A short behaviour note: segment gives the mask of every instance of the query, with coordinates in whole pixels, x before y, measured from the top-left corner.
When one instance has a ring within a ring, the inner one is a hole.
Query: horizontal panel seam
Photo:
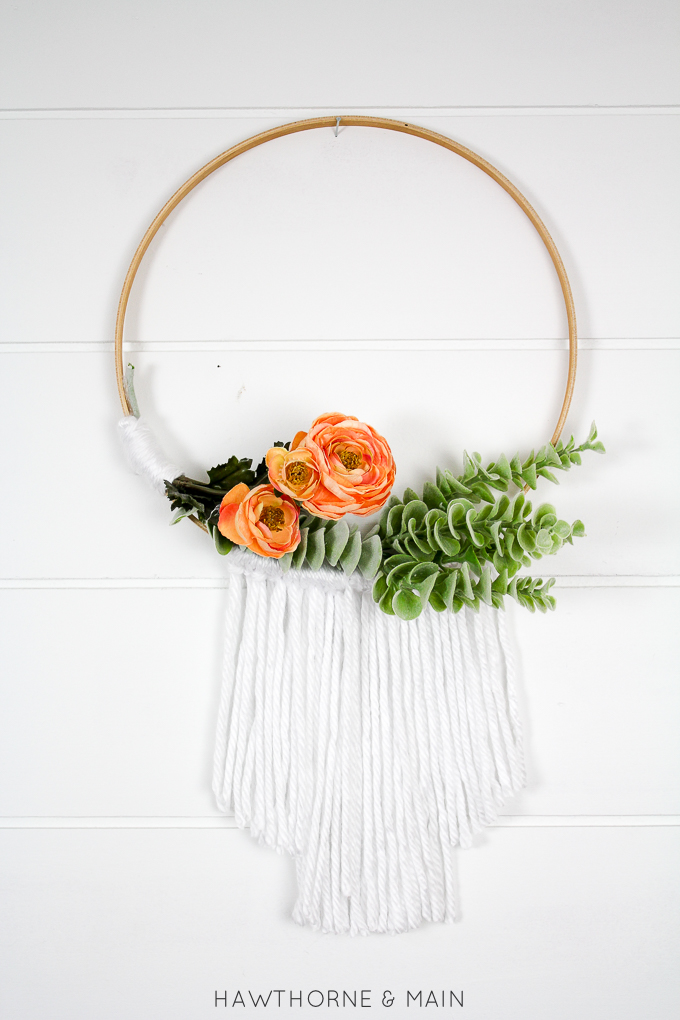
[[[98,577],[94,578],[0,578],[0,589],[31,590],[62,589],[72,590],[89,589],[219,589],[228,586],[228,577],[134,578],[129,577],[113,578]],[[680,575],[603,575],[597,574],[575,575],[560,575],[552,573],[533,573],[534,577],[555,577],[557,588],[649,588],[680,587]]]
[[[80,828],[97,829],[101,828],[122,829],[150,828],[177,829],[204,829],[208,828],[234,829],[238,827],[234,818],[229,816],[2,816],[0,820],[0,829],[65,829]],[[507,815],[498,817],[491,827],[522,828],[570,827],[680,827],[680,815]]]
[[[567,339],[544,339],[489,338],[485,339],[417,339],[395,340],[386,339],[272,340],[165,341],[126,343],[126,353],[170,353],[239,352],[254,353],[278,351],[368,351],[415,352],[462,351],[469,352],[494,351],[545,351],[561,353],[567,349]],[[16,342],[0,342],[0,354],[113,353],[113,341],[22,341]],[[635,338],[579,339],[579,347],[582,351],[629,352],[672,351],[680,350],[680,338],[664,337],[660,338]]]
[[[12,120],[51,119],[240,119],[273,117],[295,119],[311,116],[331,115],[338,116],[355,114],[392,116],[398,119],[413,117],[538,116],[615,116],[676,115],[680,110],[679,104],[629,104],[607,105],[588,104],[544,105],[408,106],[359,106],[335,104],[320,106],[218,107],[118,107],[0,108],[0,119]]]

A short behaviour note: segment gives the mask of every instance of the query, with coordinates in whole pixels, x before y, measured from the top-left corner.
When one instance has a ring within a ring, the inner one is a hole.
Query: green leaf
[[[585,537],[585,528],[584,524],[580,520],[576,520],[572,526],[572,535],[575,537]]]
[[[508,573],[507,569],[503,569],[492,583],[492,590],[502,595],[506,594],[508,589]]]
[[[408,501],[405,507],[402,520],[402,531],[408,527],[409,521],[413,520],[416,526],[420,525],[425,517],[429,509],[426,503],[418,499]]]
[[[414,586],[418,585],[432,576],[436,577],[439,573],[439,568],[436,564],[430,563],[419,563],[411,570],[408,576],[408,581]]]
[[[565,520],[558,520],[552,527],[553,535],[556,535],[564,541],[571,535],[571,527]]]
[[[519,544],[524,551],[530,553],[534,551],[536,547],[535,534],[534,536],[533,530],[528,522],[524,522],[518,530],[516,538]]]
[[[539,506],[535,511],[533,517],[533,523],[535,527],[546,526],[541,524],[542,519],[548,516],[553,516],[556,520],[556,509],[552,504],[544,503]]]
[[[463,589],[463,593],[466,598],[470,600],[474,599],[474,594],[470,576],[470,572],[469,565],[465,562],[461,564],[460,571],[460,577],[462,581]]]
[[[442,571],[436,580],[433,591],[441,598],[447,608],[452,609],[453,603],[459,571],[455,569],[451,571]]]
[[[396,506],[402,505],[401,501],[395,496],[391,495],[385,507],[382,511],[379,520],[379,527],[383,532],[386,528],[389,515],[391,509]]]
[[[537,485],[537,474],[536,467],[534,464],[530,464],[522,468],[521,476],[531,489],[536,489]]]
[[[234,454],[227,461],[212,468],[207,471],[211,487],[227,491],[237,484],[241,482],[251,486],[255,478],[255,472],[251,471],[252,459],[248,458],[238,459]]]
[[[437,466],[435,474],[436,486],[444,495],[448,500],[453,495],[453,491],[450,486],[443,471]]]
[[[478,481],[470,486],[471,491],[477,501],[483,500],[492,505],[495,501],[495,497],[493,493],[484,482]]]
[[[294,553],[290,552],[285,554],[277,561],[282,572],[283,573],[287,573],[292,564],[293,554]]]
[[[496,502],[492,508],[488,519],[498,520],[502,520],[510,504],[510,498],[506,495],[502,495]]]
[[[326,559],[331,566],[336,566],[344,549],[349,539],[350,530],[349,525],[346,520],[341,519],[325,531],[325,541]]]
[[[419,501],[419,496],[414,490],[409,487],[405,490],[402,502],[405,504],[415,501]]]
[[[325,538],[324,529],[308,532],[306,556],[306,561],[311,570],[318,571],[323,564],[325,556]]]
[[[308,528],[300,528],[300,542],[293,554],[292,565],[295,569],[300,569],[304,562],[306,553],[308,536]]]
[[[372,579],[379,569],[382,557],[382,544],[378,535],[374,535],[363,540],[361,553],[358,564],[358,568],[363,577],[367,579]]]
[[[541,528],[536,535],[536,546],[539,551],[544,554],[548,554],[552,552],[553,542],[550,532],[547,528]]]
[[[395,594],[392,590],[388,588],[383,595],[378,603],[381,610],[388,615],[394,616],[395,612],[392,604]]]
[[[476,533],[473,527],[476,515],[474,509],[470,509],[466,515],[466,522],[471,539],[474,545],[479,548],[484,547],[484,540],[480,535]]]
[[[432,551],[429,543],[421,535],[416,533],[416,523],[412,516],[409,522],[409,534],[411,535],[411,539],[422,553],[428,553]]]
[[[372,595],[374,602],[379,603],[387,591],[388,589],[388,584],[385,575],[381,573],[379,573],[376,578],[372,590]]]
[[[391,508],[388,514],[386,524],[386,533],[388,537],[394,534],[398,534],[401,528],[403,514],[405,508],[404,504],[399,504]]]
[[[427,602],[436,582],[437,574],[432,574],[419,583],[417,586],[414,586],[419,594],[423,603]]]
[[[384,571],[387,573],[399,564],[408,563],[412,563],[412,558],[406,554],[400,553],[395,555],[390,556],[384,561],[383,566]]]
[[[518,523],[522,520],[524,507],[526,500],[524,493],[520,491],[513,501],[505,516],[507,519],[507,514],[511,514],[509,520],[514,523]]]
[[[414,559],[421,562],[432,561],[436,555],[434,551],[425,552],[420,547],[410,536],[404,541],[404,545],[407,551],[412,557]]]
[[[492,590],[492,585],[490,569],[485,568],[482,573],[477,589],[478,596],[488,605],[492,605],[492,598],[491,594]]]
[[[217,528],[214,528],[213,535],[214,543],[217,550],[220,555],[227,555],[234,546],[234,543],[221,534]]]
[[[453,476],[451,472],[447,471],[445,473],[445,479],[453,494],[459,494],[457,495],[467,496],[471,495],[471,491],[460,479]]]
[[[436,546],[435,530],[435,526],[440,520],[446,528],[447,517],[443,510],[435,508],[429,511],[424,520],[428,544],[432,547]]]
[[[415,619],[421,614],[423,607],[423,601],[419,594],[407,590],[403,590],[396,593],[391,604],[393,610],[399,618],[408,621]]]
[[[441,521],[436,524],[434,530],[434,536],[437,544],[442,551],[448,556],[455,556],[460,550],[460,542],[449,533],[448,528],[447,521]]]
[[[503,549],[499,533],[502,526],[502,521],[498,520],[491,525],[490,529],[498,555],[503,555]]]
[[[505,454],[502,454],[493,466],[493,469],[503,478],[510,482],[512,478],[512,473],[510,465]]]
[[[423,502],[430,508],[442,508],[447,506],[447,499],[437,486],[430,482],[426,482],[423,489]]]
[[[447,517],[449,528],[452,532],[456,525],[460,524],[464,521],[469,510],[474,509],[473,505],[468,499],[460,498],[451,501],[448,506]]]
[[[339,563],[346,575],[351,575],[358,565],[361,556],[362,548],[362,540],[360,532],[357,530],[350,534],[348,541],[339,559]]]
[[[473,569],[476,575],[480,576],[482,572],[482,567],[473,546],[468,546],[464,553],[463,562]]]
[[[409,558],[406,563],[399,564],[392,568],[387,575],[387,584],[393,588],[399,587],[400,581],[403,579],[407,578],[413,568],[415,561]]]
[[[449,608],[439,594],[435,591],[430,593],[429,599],[429,603],[436,612],[445,612]]]
[[[545,464],[553,466],[561,470],[562,465],[560,458],[555,449],[551,444],[547,444],[544,448],[544,456]]]

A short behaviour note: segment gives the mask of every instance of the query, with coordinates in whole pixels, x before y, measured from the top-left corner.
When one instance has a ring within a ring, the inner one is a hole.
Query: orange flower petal
[[[236,544],[243,545],[245,543],[236,527],[236,516],[240,505],[236,503],[229,503],[225,505],[224,500],[219,514],[218,527],[219,532],[225,537]]]
[[[250,490],[245,483],[239,483],[226,493],[221,502],[221,507],[233,503],[238,504],[242,502],[248,494]]]

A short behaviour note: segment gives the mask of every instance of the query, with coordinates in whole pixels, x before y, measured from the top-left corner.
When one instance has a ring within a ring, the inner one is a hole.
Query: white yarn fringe
[[[156,437],[144,418],[131,415],[121,419],[118,424],[127,461],[134,472],[146,478],[155,490],[165,495],[165,480],[172,481],[182,473],[182,469],[168,460],[163,453]]]
[[[329,570],[281,573],[278,564],[235,549],[228,556],[229,581],[223,688],[217,728],[213,787],[220,810],[235,813],[237,824],[267,845],[296,857],[298,890],[293,919],[321,931],[339,933],[404,932],[426,921],[453,921],[456,914],[454,846],[470,846],[474,834],[494,820],[507,797],[524,786],[525,776],[512,661],[501,612],[482,606],[481,612],[435,613],[429,606],[417,620],[407,623],[383,614],[372,601],[370,583]]]

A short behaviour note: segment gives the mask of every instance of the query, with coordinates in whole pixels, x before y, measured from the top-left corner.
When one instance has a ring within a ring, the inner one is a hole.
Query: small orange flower
[[[320,480],[320,471],[312,452],[304,448],[300,448],[289,451],[282,447],[273,447],[267,452],[266,459],[270,481],[276,489],[300,501],[308,499],[312,496],[318,487]]]
[[[251,490],[243,483],[238,483],[223,497],[220,507],[218,526],[220,533],[236,544],[245,546],[253,552],[266,557],[280,558],[297,547],[300,541],[299,520],[299,507],[286,496],[277,496],[272,485],[260,485]]]
[[[364,516],[371,515],[387,503],[395,478],[395,464],[388,442],[370,426],[353,417],[331,412],[317,418],[304,438],[295,441],[298,445],[294,452],[299,457],[304,449],[310,452],[320,475],[319,484],[311,495],[301,499],[306,510],[319,517],[336,520],[348,513]]]

